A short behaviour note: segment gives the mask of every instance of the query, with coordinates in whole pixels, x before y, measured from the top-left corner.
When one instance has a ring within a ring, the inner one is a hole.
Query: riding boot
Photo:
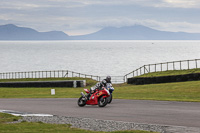
[[[90,93],[86,95],[87,99],[88,101],[91,95]]]

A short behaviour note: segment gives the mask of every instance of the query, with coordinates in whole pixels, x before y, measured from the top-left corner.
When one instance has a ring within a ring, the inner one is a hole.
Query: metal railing
[[[194,59],[192,60],[184,60],[167,62],[161,63],[151,64],[145,65],[123,76],[111,76],[112,78],[112,83],[123,83],[127,82],[127,79],[133,77],[142,75],[147,73],[154,72],[164,71],[173,70],[182,70],[189,69],[200,68],[200,59]],[[89,78],[93,79],[97,81],[101,81],[107,77],[105,76],[99,76],[84,74],[72,71],[64,70],[56,70],[52,71],[36,71],[18,72],[12,72],[0,73],[0,79],[11,79],[30,78],[57,78],[72,77]]]
[[[128,78],[142,75],[148,73],[163,71],[174,70],[184,70],[189,69],[200,68],[200,59],[194,59],[192,60],[185,60],[175,61],[167,62],[152,64],[145,65],[129,73],[124,76],[125,77],[125,81],[126,83]]]
[[[53,71],[35,71],[19,72],[14,72],[0,73],[0,79],[12,79],[29,78],[56,78],[73,77],[90,78],[97,80],[101,77],[97,76],[91,75],[79,73],[73,71],[63,70],[55,70]]]
[[[0,73],[0,79],[14,79],[31,78],[57,78],[74,77],[85,78],[89,78],[93,79],[97,81],[100,81],[106,78],[106,76],[99,76],[84,74],[72,71],[66,70],[55,70],[53,71],[35,71],[19,72],[12,72]],[[112,76],[112,82],[115,83],[124,83],[124,76]]]

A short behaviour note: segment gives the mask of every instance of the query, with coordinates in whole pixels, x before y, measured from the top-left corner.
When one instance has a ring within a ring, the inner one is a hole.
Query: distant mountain
[[[71,37],[72,39],[79,40],[200,40],[200,33],[194,33],[176,32],[171,32],[155,30],[144,26],[138,25],[134,25],[136,26],[122,27],[121,28],[109,27],[105,28],[97,32],[91,34],[79,36],[75,36]]]
[[[20,27],[16,26],[12,24],[8,24],[6,25],[1,25],[0,28],[0,40],[64,40],[69,39],[69,36],[63,32],[61,31],[57,31],[43,32],[39,32],[35,30],[30,28]]]
[[[61,31],[40,32],[30,28],[20,27],[18,27],[12,24],[7,24],[9,25],[1,25],[0,28],[0,40],[200,40],[200,33],[195,33],[177,32],[173,32],[161,31],[140,25],[131,26],[127,27],[115,28],[117,27],[107,27],[100,30],[94,33],[85,35],[75,36],[69,36],[63,32]]]

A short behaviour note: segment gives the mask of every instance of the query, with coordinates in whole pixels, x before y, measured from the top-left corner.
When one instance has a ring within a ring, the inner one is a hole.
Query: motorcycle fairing
[[[89,100],[85,103],[90,105],[94,105],[98,104],[98,97],[94,95],[98,94],[97,93],[97,92],[93,94],[92,94],[89,99]]]
[[[85,92],[88,93],[89,93],[89,90],[88,89],[84,89]]]

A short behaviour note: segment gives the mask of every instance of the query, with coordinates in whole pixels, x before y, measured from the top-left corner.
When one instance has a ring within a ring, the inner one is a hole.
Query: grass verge
[[[167,71],[157,72],[148,73],[138,76],[139,77],[152,77],[165,76],[180,75],[189,74],[196,73],[200,73],[200,68],[198,68],[196,69],[182,70],[171,70]]]
[[[117,99],[128,99],[149,100],[157,100],[178,101],[200,102],[200,81],[189,81],[187,82],[166,83],[160,84],[136,85],[123,84],[115,85],[114,86],[115,90],[113,93],[113,97]],[[56,92],[56,95],[51,95],[49,91],[53,88],[0,88],[0,98],[79,98],[80,96],[80,92],[84,91],[83,88],[54,88]],[[85,87],[89,89],[91,87]]]
[[[71,128],[69,124],[48,124],[40,122],[31,123],[29,122],[24,122],[13,124],[7,122],[13,122],[11,121],[21,118],[19,117],[13,116],[8,114],[0,113],[0,132],[3,133],[39,133],[47,133],[45,132],[52,133],[105,133],[107,132],[103,132],[91,131],[74,128]],[[150,133],[147,131],[116,131],[114,132],[108,132],[111,133]]]
[[[180,82],[170,83],[156,84],[140,85],[136,85],[122,84],[114,85],[115,89],[113,93],[113,97],[117,99],[128,99],[149,100],[156,100],[179,101],[200,102],[200,81],[189,81],[185,82]],[[50,91],[52,88],[1,88],[0,86],[0,98],[79,98],[80,96],[80,92],[84,91],[83,88],[53,88],[54,89],[56,90],[56,95],[51,95]],[[98,81],[96,81],[91,79],[79,78],[49,78],[45,79],[26,79],[0,80],[0,82],[21,81],[35,81],[66,80],[87,80],[87,87],[88,89]],[[187,74],[188,73],[195,72],[193,73],[200,71],[200,69],[193,69],[191,70],[187,70]],[[181,74],[186,73],[185,71],[181,71],[176,72],[172,72],[178,74],[183,73]],[[165,72],[161,72],[165,74],[167,73]],[[167,75],[169,75],[170,72],[169,71]]]
[[[127,84],[115,86],[116,90],[114,93],[114,98],[125,99],[129,99],[148,100],[154,100],[171,101],[175,101],[200,102],[200,81],[187,81],[189,82],[184,82],[168,83],[158,84],[138,85],[131,85]]]

